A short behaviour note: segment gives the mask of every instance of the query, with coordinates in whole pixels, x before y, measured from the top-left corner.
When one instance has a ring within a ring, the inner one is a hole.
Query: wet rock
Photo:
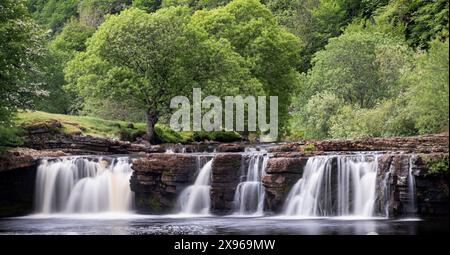
[[[65,156],[66,154],[60,151],[41,151],[25,148],[16,148],[0,153],[0,217],[17,216],[25,215],[31,213],[33,208],[34,189],[35,185],[37,164],[40,157],[48,157]]]
[[[211,190],[211,209],[213,213],[220,214],[226,214],[230,212],[234,209],[234,196],[236,188],[238,184],[242,165],[243,164],[242,155],[238,154],[219,154],[214,158],[212,163]]]
[[[130,180],[132,192],[135,192],[135,204],[139,212],[146,213],[163,213],[172,211],[176,205],[177,199],[183,189],[193,182],[194,176],[198,168],[197,156],[186,154],[173,154],[155,153],[153,154],[148,154],[139,159],[135,160],[132,167],[134,171]]]
[[[244,152],[246,147],[244,144],[236,143],[232,143],[230,144],[221,144],[217,147],[217,151],[220,152]]]
[[[292,187],[301,177],[299,174],[285,173],[282,174],[269,174],[264,176],[262,180],[263,184],[265,188],[265,206],[266,210],[277,213],[281,211],[284,202],[288,194]]]
[[[449,195],[448,184],[448,172],[432,174],[430,174],[430,167],[426,162],[433,160],[439,160],[444,159],[449,155],[444,153],[435,153],[431,154],[386,154],[378,157],[378,169],[376,194],[375,214],[382,216],[396,217],[429,216],[443,216],[448,215],[448,199]],[[412,196],[409,189],[409,174],[411,170],[415,181],[415,196]],[[411,204],[415,202],[415,207]]]
[[[308,158],[303,156],[299,157],[280,157],[270,158],[266,170],[266,175],[263,177],[262,182],[265,188],[265,208],[270,211],[275,212],[280,212],[287,196],[292,187],[302,176]]]
[[[308,158],[304,157],[299,157],[301,158],[270,158],[267,165],[266,173],[271,174],[279,173],[283,173],[302,174],[305,166],[307,162]]]

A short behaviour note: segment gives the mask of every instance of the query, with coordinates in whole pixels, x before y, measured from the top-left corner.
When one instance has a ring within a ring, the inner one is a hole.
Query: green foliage
[[[312,152],[317,150],[316,146],[313,144],[307,144],[302,147],[302,148],[304,152]]]
[[[287,27],[293,33],[297,35],[303,47],[300,54],[301,60],[298,70],[305,72],[311,67],[311,60],[316,52],[323,49],[328,42],[329,39],[340,35],[344,27],[354,19],[365,17],[371,17],[377,8],[386,4],[388,0],[298,0],[266,0],[264,2],[271,10],[275,15],[279,23]]]
[[[449,159],[448,155],[438,159],[430,159],[426,160],[427,171],[426,175],[432,175],[443,174],[448,173],[449,169]]]
[[[2,0],[0,7],[0,92],[0,125],[6,125],[17,108],[32,107],[34,98],[39,94],[42,85],[38,78],[42,74],[39,65],[43,55],[42,40],[42,35],[30,18],[23,1]]]
[[[132,0],[81,0],[81,1],[78,7],[80,22],[85,25],[95,27],[99,26],[103,22],[106,15],[109,14],[116,14],[127,8],[132,5]]]
[[[330,119],[330,136],[337,138],[352,138],[375,137],[379,137],[401,135],[412,135],[415,133],[414,124],[409,115],[404,116],[402,108],[397,105],[395,101],[388,100],[373,108],[367,109],[354,108],[349,105],[344,106],[338,110],[337,114]]]
[[[27,0],[27,4],[28,8],[38,22],[45,27],[56,31],[62,28],[65,22],[77,14],[77,7],[80,1],[81,0],[63,0],[65,1],[57,0]]]
[[[237,53],[250,64],[250,71],[252,75],[262,86],[266,95],[274,96],[278,96],[279,108],[279,115],[280,131],[284,132],[287,125],[288,115],[288,107],[291,101],[290,93],[298,80],[298,74],[295,70],[299,60],[298,55],[300,51],[300,46],[298,40],[295,36],[279,26],[269,9],[255,0],[235,0],[228,5],[207,11],[198,11],[193,16],[193,23],[203,28],[214,37],[221,41],[231,44],[235,52]]]
[[[448,39],[444,42],[435,40],[431,43],[431,47],[428,53],[420,54],[417,59],[417,67],[412,69],[405,76],[405,83],[410,84],[410,88],[407,95],[408,105],[408,110],[414,118],[416,127],[421,134],[428,133],[433,133],[448,130],[449,116],[449,44]]]
[[[329,133],[330,125],[330,119],[336,114],[339,109],[344,103],[339,97],[329,92],[325,91],[312,96],[309,100],[306,105],[302,108],[302,112],[298,114],[296,124],[297,127],[301,127],[303,137],[308,138],[321,138],[328,137]]]
[[[133,101],[123,101],[113,100],[106,98],[102,100],[95,99],[89,98],[85,98],[83,104],[83,108],[81,112],[82,115],[92,116],[102,118],[102,119],[113,120],[129,121],[134,122],[145,122],[145,117],[141,108]]]
[[[227,4],[233,0],[162,0],[162,7],[167,8],[165,7],[181,6],[185,6],[190,8],[194,10],[207,9],[212,9],[217,7],[226,5]]]
[[[57,121],[62,124],[62,127],[56,131],[67,134],[78,134],[112,138],[128,141],[135,141],[139,137],[143,138],[146,133],[146,124],[138,122],[132,123],[125,121],[114,121],[98,118],[86,116],[80,116],[57,114],[53,114],[37,111],[24,111],[18,113],[15,123],[17,126],[25,128],[32,126],[36,126]],[[238,141],[242,139],[240,135],[234,132],[175,132],[167,126],[158,124],[155,128],[157,136],[155,140],[159,143],[187,143],[195,141],[203,141],[207,140],[211,141],[228,142]],[[20,145],[20,137],[22,133],[22,128],[10,128],[0,127],[0,136],[2,143],[0,146],[13,146]]]
[[[65,62],[66,62],[73,58],[76,52],[80,52],[86,50],[86,42],[88,38],[90,38],[95,31],[95,29],[91,27],[82,24],[76,20],[72,19],[67,23],[59,34],[50,42],[49,47],[55,54]]]
[[[422,48],[427,48],[430,41],[436,38],[441,39],[448,38],[448,31],[449,13],[448,0],[432,0],[428,1],[416,0],[391,0],[387,6],[378,10],[377,14],[378,18],[388,23],[405,28],[404,29],[405,38],[410,46]]]
[[[234,132],[229,132],[223,131],[217,132],[219,131],[207,132],[203,131],[199,131],[197,132],[193,132],[193,140],[198,142],[205,141],[229,142],[233,142],[242,140],[242,138],[238,133]]]
[[[146,11],[147,12],[153,12],[157,10],[161,7],[161,4],[162,0],[133,0],[132,2],[132,6]]]
[[[0,152],[3,146],[4,147],[14,147],[19,146],[23,144],[23,141],[21,137],[22,135],[22,130],[18,128],[9,127],[3,126],[0,125]]]
[[[234,134],[194,132],[176,134],[155,123],[166,123],[169,112],[168,104],[173,96],[190,95],[193,87],[201,87],[204,94],[225,95],[267,95],[279,97],[280,131],[292,139],[311,138],[411,135],[447,131],[449,119],[448,56],[448,0],[242,0],[16,0],[0,0],[0,126],[9,126],[17,109],[35,109],[58,113],[84,114],[110,120],[147,121],[149,133],[155,133],[161,141],[186,141],[207,139],[232,140]],[[88,132],[118,136],[131,140],[142,133],[145,127],[133,129],[106,127],[101,120],[99,130],[89,126]],[[65,129],[78,132],[79,128],[66,124]]]
[[[120,130],[124,129],[130,132],[138,130],[145,131],[145,123],[133,123],[134,128],[127,128],[129,122],[104,120],[103,119],[85,116],[81,116],[58,114],[54,114],[38,111],[22,111],[17,114],[15,122],[16,126],[21,126],[36,125],[40,123],[45,123],[51,121],[58,121],[63,125],[61,132],[69,134],[78,134],[108,137],[117,138]]]
[[[401,70],[409,61],[408,57],[411,55],[408,48],[400,42],[380,34],[376,34],[361,32],[346,33],[339,37],[331,39],[325,50],[317,53],[314,59],[314,66],[309,75],[308,83],[313,92],[327,90],[331,91],[347,103],[357,105],[362,108],[369,108],[375,106],[377,102],[396,94],[401,90],[398,84]]]
[[[131,93],[134,94],[129,99],[134,100],[144,108],[148,110],[147,101],[157,97],[167,83],[168,79],[161,80],[160,75],[164,73],[172,73],[179,67],[172,65],[160,56],[167,55],[174,49],[175,56],[170,63],[175,63],[177,53],[180,52],[176,42],[172,41],[178,32],[182,33],[182,26],[186,21],[182,19],[174,25],[171,34],[160,34],[164,26],[172,27],[169,16],[162,20],[155,18],[148,18],[154,15],[165,16],[160,14],[147,14],[140,10],[131,9],[116,17],[112,16],[100,27],[90,42],[88,50],[84,53],[78,55],[69,65],[66,72],[72,88],[79,91],[84,97],[102,98],[123,99]],[[159,38],[159,44],[152,44],[151,37]],[[162,70],[158,72],[149,73],[149,70]],[[130,47],[129,51],[123,51],[124,47]],[[164,68],[174,68],[170,72]],[[152,34],[146,34],[145,28]],[[148,70],[142,70],[146,65]],[[147,74],[154,75],[147,78]],[[152,106],[156,106],[157,102],[154,102]],[[153,29],[159,26],[159,30]],[[158,87],[159,91],[153,90]],[[131,39],[129,41],[123,38]]]
[[[299,131],[305,138],[355,138],[371,136],[412,135],[417,132],[414,122],[414,117],[409,111],[405,110],[407,104],[405,98],[409,85],[404,82],[404,73],[412,68],[413,52],[397,37],[391,37],[386,34],[371,30],[366,32],[363,27],[348,27],[344,34],[331,40],[324,50],[317,53],[314,59],[314,66],[308,74],[303,78],[301,87],[302,91],[296,105],[297,111],[294,116],[294,126],[301,127]]]
[[[248,67],[251,63],[234,51],[230,42],[224,39],[209,36],[196,22],[192,22],[189,10],[183,7],[172,7],[162,9],[154,13],[149,14],[137,9],[129,9],[116,16],[111,16],[102,24],[89,42],[86,52],[79,54],[71,61],[66,69],[66,77],[69,82],[70,87],[76,90],[84,96],[103,99],[107,98],[123,100],[132,100],[146,113],[150,132],[156,122],[165,114],[169,112],[168,104],[172,97],[180,95],[191,95],[193,87],[200,87],[204,93],[209,93],[217,95],[243,94],[258,90],[260,86],[258,81],[252,77]],[[286,68],[287,64],[280,61],[271,65],[281,64],[275,69]],[[264,61],[259,54],[257,61]],[[264,41],[260,39],[259,44],[264,46]]]
[[[156,134],[157,138],[156,138],[159,143],[186,143],[190,141],[192,141],[189,136],[185,134],[187,133],[177,132],[173,131],[173,130],[166,126],[165,126],[160,125],[156,126]]]
[[[87,40],[94,32],[94,28],[82,24],[73,18],[64,27],[48,44],[47,61],[40,65],[45,68],[46,82],[45,90],[48,92],[36,103],[36,109],[54,113],[77,113],[83,105],[83,102],[77,94],[73,92],[69,92],[63,89],[65,83],[63,70],[67,62],[72,59],[74,55],[78,52],[84,51],[86,47],[85,44]]]

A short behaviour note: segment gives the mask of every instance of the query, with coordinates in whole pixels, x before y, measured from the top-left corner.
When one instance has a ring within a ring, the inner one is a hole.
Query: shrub
[[[434,175],[442,173],[448,173],[449,165],[449,159],[448,155],[438,159],[432,159],[426,160],[426,165],[428,170],[426,175]]]
[[[14,147],[19,146],[23,144],[23,141],[21,137],[23,131],[22,130],[18,128],[10,127],[0,126],[0,148],[3,147]]]

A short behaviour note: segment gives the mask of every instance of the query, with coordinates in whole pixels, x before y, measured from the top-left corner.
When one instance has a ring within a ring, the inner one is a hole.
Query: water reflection
[[[423,234],[441,232],[448,232],[448,220],[434,221],[371,219],[363,219],[357,220],[353,219],[331,218],[297,219],[291,219],[271,217],[257,217],[253,218],[233,217],[175,218],[174,217],[131,215],[127,217],[116,217],[96,218],[81,217],[67,215],[49,218],[29,217],[4,219],[0,220],[0,234],[65,234],[72,235],[76,234],[133,235],[166,235],[179,234],[183,235],[200,234],[247,234],[270,235],[289,234],[312,235],[324,235],[335,234],[344,235],[355,234],[359,235],[374,234]]]

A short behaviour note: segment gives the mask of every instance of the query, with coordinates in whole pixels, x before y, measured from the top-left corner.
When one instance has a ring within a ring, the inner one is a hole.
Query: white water
[[[181,214],[194,215],[209,215],[211,202],[210,201],[211,175],[212,163],[212,159],[202,166],[199,165],[200,170],[194,184],[188,187],[182,192],[180,196],[179,201],[181,208]]]
[[[408,190],[409,204],[408,213],[412,216],[414,216],[416,212],[416,203],[415,184],[415,179],[413,170],[413,160],[416,158],[414,157],[416,156],[412,155],[409,160],[409,164],[408,181]]]
[[[107,161],[100,158],[95,160],[79,157],[61,158],[49,160],[43,160],[39,166],[37,172],[36,185],[35,212],[43,214],[64,213],[80,213],[129,212],[132,206],[133,194],[130,188],[129,181],[132,173],[131,164],[128,158],[116,158],[111,164]]]
[[[384,198],[384,207],[385,215],[388,219],[390,215],[390,210],[391,190],[391,183],[390,183],[394,170],[394,164],[391,164],[389,167],[389,171],[385,173],[384,179],[383,180]]]
[[[265,169],[269,158],[267,152],[263,151],[255,154],[251,154],[246,173],[245,179],[239,183],[236,189],[234,200],[235,206],[235,214],[242,215],[262,215],[264,208],[264,198],[265,190],[263,186],[261,181],[262,177],[265,173]]]
[[[368,217],[372,217],[375,201],[376,193],[375,188],[376,184],[377,164],[376,158],[370,160],[362,156],[319,156],[309,158],[304,170],[303,176],[294,186],[288,195],[284,208],[284,214],[290,216],[312,217],[325,216],[345,216]],[[338,173],[333,173],[332,164],[335,159],[337,165],[335,169]]]

